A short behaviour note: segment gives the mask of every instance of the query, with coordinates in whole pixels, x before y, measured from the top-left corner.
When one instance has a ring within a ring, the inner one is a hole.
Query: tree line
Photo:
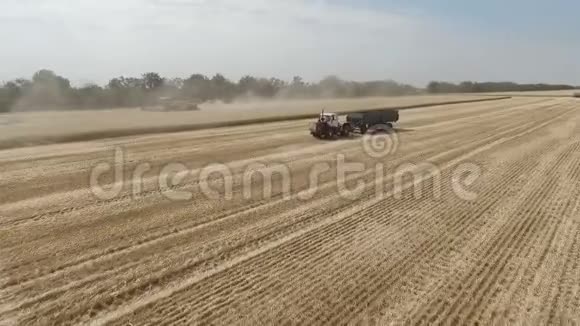
[[[236,99],[251,98],[343,98],[352,97],[412,95],[424,93],[462,93],[574,89],[568,85],[548,85],[544,84],[524,85],[513,83],[488,83],[466,82],[458,84],[434,81],[428,84],[427,90],[389,80],[364,82],[346,81],[334,76],[327,77],[318,82],[307,82],[297,75],[290,82],[275,78],[268,78],[245,76],[235,82],[219,74],[209,77],[202,74],[193,74],[186,78],[165,78],[154,72],[146,73],[139,77],[119,77],[111,79],[106,85],[88,84],[75,88],[68,79],[49,70],[40,70],[33,75],[31,79],[17,79],[0,84],[0,112],[27,110],[70,109],[86,109],[145,106],[155,104],[162,96],[199,103],[210,101],[230,102]]]
[[[479,93],[502,92],[543,91],[566,90],[577,89],[577,87],[562,84],[558,85],[548,84],[519,84],[511,82],[477,82],[467,81],[456,84],[447,82],[433,81],[428,84],[427,89],[428,92],[433,94],[444,93]]]
[[[48,70],[41,70],[34,74],[31,80],[25,79],[17,79],[0,85],[0,112],[24,110],[113,108],[118,107],[136,107],[154,104],[162,97],[166,97],[197,102],[218,101],[228,102],[242,98],[306,98],[339,97],[390,96],[418,94],[421,90],[412,86],[390,81],[356,82],[343,80],[335,76],[329,76],[316,83],[307,83],[298,75],[288,82],[277,78],[265,78],[250,76],[245,76],[236,82],[232,81],[220,74],[209,77],[202,74],[194,74],[186,78],[165,78],[154,72],[146,73],[139,77],[119,77],[111,79],[105,86],[89,84],[74,88],[68,79]]]

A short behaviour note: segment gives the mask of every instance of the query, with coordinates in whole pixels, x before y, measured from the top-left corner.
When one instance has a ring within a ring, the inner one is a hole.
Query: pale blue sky
[[[309,80],[317,80],[331,73],[354,80],[393,79],[421,86],[432,79],[453,81],[472,80],[565,83],[580,84],[580,2],[570,0],[536,1],[506,0],[470,1],[336,0],[122,0],[0,0],[0,38],[2,42],[0,80],[29,76],[40,68],[52,69],[78,84],[86,82],[104,83],[110,78],[121,75],[138,75],[147,71],[156,71],[166,76],[184,77],[195,72],[210,74],[220,72],[233,79],[249,74],[289,79],[294,75],[300,75]]]

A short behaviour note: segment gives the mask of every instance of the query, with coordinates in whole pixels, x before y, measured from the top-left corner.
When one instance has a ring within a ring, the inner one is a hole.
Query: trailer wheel
[[[351,125],[347,123],[342,126],[341,135],[344,137],[348,137],[352,131],[352,127],[350,126]]]

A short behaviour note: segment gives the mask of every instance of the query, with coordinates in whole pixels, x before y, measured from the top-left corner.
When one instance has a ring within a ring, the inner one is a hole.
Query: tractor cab
[[[319,119],[320,122],[325,123],[333,127],[339,126],[340,125],[338,115],[334,113],[321,112]]]
[[[337,114],[333,113],[322,112],[320,115],[320,119],[323,120],[328,120],[326,121],[332,120],[337,118]]]

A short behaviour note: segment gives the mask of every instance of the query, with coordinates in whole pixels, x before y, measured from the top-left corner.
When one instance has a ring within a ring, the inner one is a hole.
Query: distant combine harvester
[[[150,111],[160,111],[164,112],[177,111],[200,111],[199,104],[194,101],[177,99],[170,97],[159,97],[154,105],[147,106],[143,106],[141,110]]]

